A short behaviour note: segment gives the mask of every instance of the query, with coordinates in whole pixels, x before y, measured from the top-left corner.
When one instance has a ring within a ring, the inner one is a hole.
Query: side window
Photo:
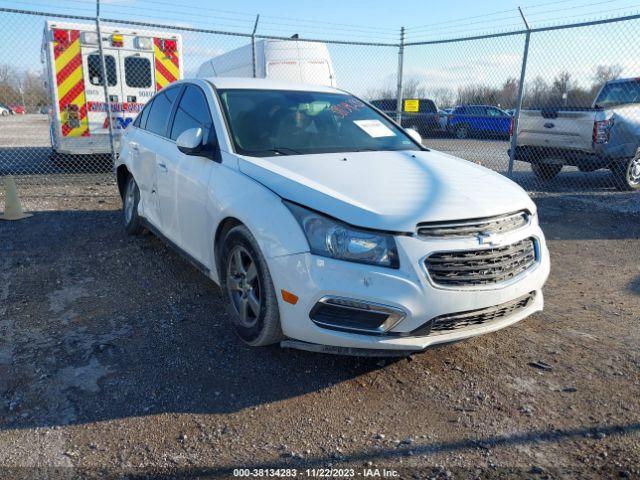
[[[500,110],[493,108],[488,108],[487,111],[487,115],[493,117],[499,117],[503,116],[502,112]]]
[[[171,88],[158,94],[154,99],[147,118],[146,125],[146,130],[161,136],[166,136],[166,132],[167,122],[170,116],[173,104],[180,88]]]
[[[197,87],[191,85],[186,87],[175,114],[174,122],[172,128],[170,138],[175,141],[181,133],[191,128],[203,127],[203,130],[211,128],[212,120],[209,111],[208,103],[203,92]],[[208,135],[208,131],[203,133]]]
[[[421,100],[420,105],[420,112],[423,113],[437,113],[437,109],[435,104],[432,100],[424,99],[426,100]]]
[[[130,56],[124,59],[125,81],[127,86],[133,88],[148,88],[152,86],[151,64],[149,58]]]
[[[142,111],[136,118],[134,122],[134,126],[144,129],[146,126],[147,120],[151,106],[154,100],[150,100],[145,106]]]
[[[103,85],[102,71],[102,67],[99,54],[90,54],[87,58],[89,74],[89,78],[92,85]],[[117,75],[115,58],[111,55],[105,55],[105,63],[108,85],[114,87],[117,83]]]

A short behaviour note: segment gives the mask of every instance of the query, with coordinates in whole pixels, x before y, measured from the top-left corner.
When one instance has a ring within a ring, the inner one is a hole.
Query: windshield
[[[349,95],[317,92],[233,89],[219,91],[232,138],[238,153],[250,156],[264,156],[342,152],[392,150],[416,150],[420,149],[404,132],[359,99]]]
[[[597,98],[595,107],[605,107],[625,104],[636,103],[640,103],[640,81],[636,79],[622,82],[613,82],[605,85]]]

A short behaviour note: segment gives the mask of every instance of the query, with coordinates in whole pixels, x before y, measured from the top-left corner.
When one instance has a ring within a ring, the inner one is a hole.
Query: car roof
[[[344,94],[345,92],[328,86],[307,84],[303,83],[278,80],[269,79],[247,78],[223,77],[208,77],[203,79],[211,83],[215,88],[222,89],[253,89],[276,90],[303,91],[308,91],[328,93],[335,93]]]

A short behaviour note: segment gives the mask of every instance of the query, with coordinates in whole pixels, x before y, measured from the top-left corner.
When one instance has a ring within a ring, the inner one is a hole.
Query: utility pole
[[[509,151],[509,155],[508,176],[511,177],[513,173],[513,167],[515,159],[515,151],[517,144],[518,131],[524,91],[524,86],[526,74],[526,70],[530,40],[531,30],[522,10],[519,6],[518,9],[527,31],[526,35],[522,62],[520,76],[516,106],[513,121],[513,129],[511,139],[511,143]]]
[[[252,57],[253,77],[256,78],[257,76],[257,56],[255,38],[256,33],[260,16],[261,15],[257,14],[253,29],[251,38],[252,52]]]
[[[100,0],[96,0],[96,28],[97,32],[99,53],[101,61],[102,81],[106,108],[109,137],[110,148],[112,160],[112,165],[115,166],[116,158],[116,151],[114,143],[114,135],[112,121],[112,113],[110,100],[108,90],[108,78],[105,57],[103,51],[101,30],[100,23]]]
[[[397,84],[397,95],[396,116],[396,120],[399,125],[402,119],[402,112],[403,90],[403,63],[404,55],[405,33],[405,27],[401,27],[400,34],[400,40],[398,56]]]

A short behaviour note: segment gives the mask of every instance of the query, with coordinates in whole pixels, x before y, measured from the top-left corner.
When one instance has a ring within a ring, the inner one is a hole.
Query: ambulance
[[[109,120],[112,126],[117,152],[120,135],[154,94],[169,84],[183,77],[182,39],[180,35],[166,32],[135,30],[101,25],[102,48],[105,59],[107,91],[111,113],[110,120],[105,99],[103,72],[99,50],[98,37],[95,24],[65,23],[48,20],[45,24],[42,47],[42,61],[45,65],[46,85],[51,101],[50,118],[50,136],[54,154],[103,154],[111,152],[109,137]]]

